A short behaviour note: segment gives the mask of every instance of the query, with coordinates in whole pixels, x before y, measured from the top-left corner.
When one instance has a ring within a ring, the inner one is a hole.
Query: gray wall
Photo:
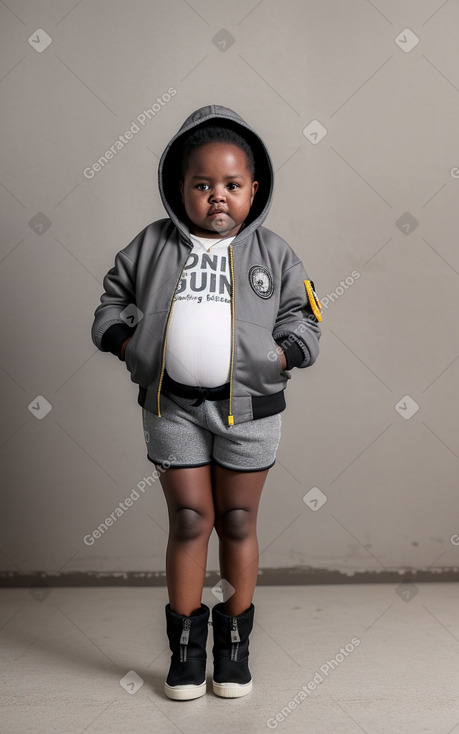
[[[459,106],[458,3],[435,0],[307,0],[215,1],[87,0],[44,1],[10,0],[0,4],[2,47],[0,94],[2,141],[0,194],[3,226],[0,268],[3,327],[0,377],[3,399],[0,445],[2,494],[0,570],[22,573],[163,572],[168,528],[166,503],[158,480],[91,546],[83,541],[155,468],[146,458],[137,388],[120,360],[96,350],[89,336],[93,315],[115,255],[148,223],[164,215],[156,184],[157,162],[165,144],[192,110],[212,102],[237,110],[266,140],[277,172],[274,203],[265,225],[282,235],[301,257],[325,306],[320,360],[310,369],[292,372],[277,464],[269,473],[259,511],[260,569],[298,568],[333,569],[345,575],[406,569],[451,570],[459,565],[458,461],[459,253],[457,238],[459,177],[458,120]],[[135,121],[140,130],[90,179],[87,171]],[[172,87],[177,92],[140,126],[138,118]],[[218,570],[218,544],[214,532],[209,549],[208,570]],[[316,121],[327,130],[321,140]]]

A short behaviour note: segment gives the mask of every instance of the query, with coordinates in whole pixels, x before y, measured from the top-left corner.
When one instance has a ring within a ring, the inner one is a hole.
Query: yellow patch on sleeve
[[[320,323],[322,320],[322,314],[321,312],[322,306],[319,299],[316,294],[313,288],[310,280],[304,280],[308,301],[314,315]]]

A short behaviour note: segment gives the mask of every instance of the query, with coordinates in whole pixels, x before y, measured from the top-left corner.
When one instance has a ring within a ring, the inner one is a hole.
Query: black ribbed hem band
[[[252,403],[253,418],[257,419],[273,415],[283,411],[286,408],[285,393],[283,389],[277,393],[271,395],[261,396],[255,396],[251,397]]]

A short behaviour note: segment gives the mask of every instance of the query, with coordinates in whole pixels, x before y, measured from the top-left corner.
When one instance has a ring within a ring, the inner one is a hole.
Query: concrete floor
[[[459,638],[458,585],[453,583],[391,584],[276,587],[257,587],[254,595],[255,622],[250,641],[250,665],[254,688],[246,698],[224,700],[212,694],[212,627],[208,637],[207,695],[188,702],[170,701],[162,691],[171,658],[166,635],[164,607],[168,600],[166,588],[95,588],[0,589],[1,700],[0,725],[1,734],[103,734],[159,732],[163,734],[227,733],[254,734],[273,730],[306,734],[362,734],[459,734]],[[219,600],[205,587],[202,601],[211,607]]]

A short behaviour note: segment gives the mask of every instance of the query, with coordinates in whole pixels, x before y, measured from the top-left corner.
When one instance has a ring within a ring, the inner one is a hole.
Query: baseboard
[[[302,567],[292,568],[265,568],[258,571],[257,586],[279,586],[333,584],[387,583],[399,584],[404,581],[421,583],[430,582],[459,582],[459,568],[445,568],[374,570],[343,570]],[[58,572],[54,573],[44,572],[23,573],[4,571],[0,571],[0,588],[79,587],[129,586],[166,587],[166,572],[131,571],[127,572],[110,571],[102,572],[91,571],[81,572]],[[215,571],[206,572],[205,586],[213,588],[220,580],[220,574]]]

